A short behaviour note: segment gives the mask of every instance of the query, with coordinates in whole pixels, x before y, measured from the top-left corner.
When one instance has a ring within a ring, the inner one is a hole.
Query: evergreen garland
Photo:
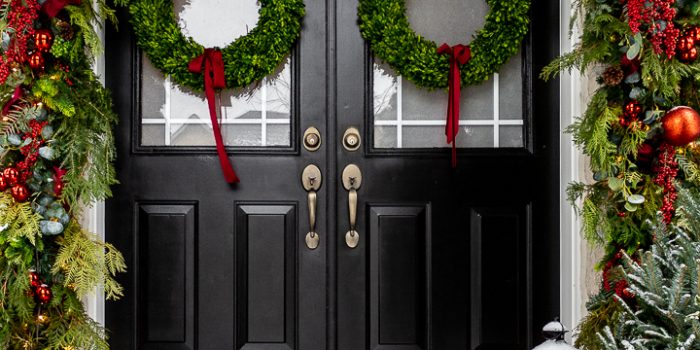
[[[105,19],[114,21],[114,12],[102,0],[88,1],[68,6],[53,19],[42,13],[36,0],[0,0],[0,37],[2,41],[0,61],[0,101],[7,112],[0,115],[0,252],[0,349],[109,349],[105,330],[87,315],[81,299],[102,285],[108,300],[122,296],[122,289],[112,276],[126,269],[123,257],[114,247],[81,228],[78,222],[81,207],[110,196],[110,186],[116,183],[114,167],[115,148],[112,130],[118,118],[113,112],[111,98],[92,71],[91,64],[103,47],[93,25]],[[40,32],[53,38],[49,49],[40,47],[35,38]]]
[[[672,239],[659,232],[659,224],[651,224],[661,215],[664,224],[673,227],[698,220],[700,213],[693,213],[692,217],[684,217],[680,206],[675,201],[678,192],[694,191],[700,187],[700,145],[697,141],[679,142],[671,136],[673,129],[664,128],[664,121],[677,115],[679,105],[697,110],[700,106],[697,92],[700,87],[700,66],[695,45],[700,43],[700,3],[695,1],[654,0],[582,0],[575,2],[576,9],[572,24],[582,18],[582,33],[579,42],[572,52],[562,56],[543,69],[541,77],[547,79],[562,70],[577,69],[583,73],[590,72],[594,66],[599,86],[585,112],[567,131],[573,135],[574,142],[589,159],[594,181],[590,183],[572,183],[568,190],[569,200],[576,205],[582,219],[583,233],[590,243],[604,248],[606,254],[598,266],[603,275],[599,293],[591,297],[587,305],[589,313],[579,326],[576,346],[582,349],[647,349],[686,348],[687,339],[659,337],[668,342],[662,347],[659,342],[618,343],[631,332],[638,336],[654,327],[665,327],[671,320],[660,317],[647,319],[655,326],[630,331],[631,323],[651,306],[645,298],[644,288],[671,288],[657,295],[670,303],[678,302],[671,294],[685,288],[669,284],[679,277],[663,274],[667,281],[645,279],[632,261],[641,259],[643,268],[662,270],[667,267],[655,266],[652,258],[662,244],[686,244],[699,238],[692,233],[674,234]],[[688,277],[697,282],[697,275]]]
[[[624,255],[624,268],[620,270],[620,277],[630,282],[629,290],[636,296],[632,301],[615,296],[619,314],[615,323],[606,325],[596,335],[599,349],[608,350],[626,349],[633,350],[653,350],[700,349],[700,285],[698,281],[700,274],[700,243],[697,236],[700,231],[700,205],[698,194],[683,190],[681,196],[683,218],[679,224],[667,228],[661,220],[653,228],[657,238],[648,251],[638,254],[638,258],[632,259],[629,255]]]
[[[300,34],[302,21],[305,11],[303,0],[260,0],[259,20],[257,26],[248,33],[221,50],[223,55],[226,83],[228,88],[245,87],[274,72],[289,53]],[[188,69],[189,62],[203,53],[205,48],[192,39],[183,35],[176,20],[172,0],[116,0],[118,4],[128,6],[138,46],[144,51],[154,66],[178,83],[200,92],[204,86],[203,75],[191,73]]]
[[[369,42],[372,52],[379,58],[390,65],[397,73],[419,86],[431,89],[444,88],[448,87],[449,57],[437,54],[437,44],[422,37],[413,31],[407,18],[404,0],[361,0],[358,9],[360,30],[363,38]],[[470,43],[460,43],[470,45],[472,59],[461,67],[461,77],[463,86],[478,84],[486,80],[494,73],[512,56],[517,53],[529,28],[529,16],[530,0],[487,0],[490,10],[486,17],[486,24],[476,35]]]

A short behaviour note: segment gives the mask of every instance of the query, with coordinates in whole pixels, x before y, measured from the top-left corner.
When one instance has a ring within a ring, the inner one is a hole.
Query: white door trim
[[[571,135],[564,133],[565,129],[574,122],[574,118],[582,115],[582,89],[584,81],[578,71],[574,70],[570,73],[564,72],[560,76],[560,199],[560,300],[561,320],[569,329],[573,329],[582,317],[582,295],[584,291],[581,276],[581,248],[580,223],[574,209],[568,202],[566,196],[566,188],[571,181],[580,181],[582,168],[578,165],[582,154],[573,144]],[[576,39],[579,35],[577,26],[573,28],[573,33],[569,36],[569,25],[572,12],[572,0],[560,0],[560,54],[572,51]]]

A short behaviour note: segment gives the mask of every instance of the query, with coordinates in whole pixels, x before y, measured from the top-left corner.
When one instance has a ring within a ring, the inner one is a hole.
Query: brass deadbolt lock
[[[314,127],[310,127],[304,132],[303,140],[304,148],[308,151],[312,152],[316,151],[320,148],[321,144],[321,137],[320,133],[318,129]]]
[[[354,127],[349,127],[345,132],[343,138],[343,145],[346,150],[351,151],[355,151],[359,149],[361,145],[361,140],[360,133],[358,129]]]

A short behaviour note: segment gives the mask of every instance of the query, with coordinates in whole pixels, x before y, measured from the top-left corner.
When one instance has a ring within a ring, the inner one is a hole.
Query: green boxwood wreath
[[[425,39],[411,29],[406,13],[405,0],[360,0],[359,9],[360,30],[364,39],[368,41],[375,56],[387,63],[399,74],[419,86],[432,89],[448,87],[449,59],[447,55],[437,55],[437,43]],[[490,7],[485,25],[477,34],[471,43],[449,43],[450,45],[461,44],[470,44],[472,57],[470,61],[461,67],[462,86],[474,85],[486,80],[494,73],[512,56],[517,53],[529,28],[529,13],[530,0],[485,0]]]
[[[224,61],[226,82],[228,88],[245,87],[274,72],[288,54],[300,34],[301,25],[305,10],[303,0],[259,0],[260,6],[258,24],[246,35],[239,38],[225,48],[221,49]],[[188,65],[191,60],[204,52],[204,47],[190,38],[183,35],[175,17],[172,0],[121,0],[120,3],[127,4],[131,15],[130,21],[133,26],[138,46],[146,53],[153,65],[180,85],[186,86],[196,91],[200,91],[204,88],[203,74],[193,74],[188,69]]]

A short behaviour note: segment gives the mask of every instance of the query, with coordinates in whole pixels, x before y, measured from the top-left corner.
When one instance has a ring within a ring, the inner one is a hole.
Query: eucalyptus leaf
[[[633,194],[628,197],[627,200],[630,203],[637,205],[643,204],[645,201],[645,197],[641,195],[637,194]]]
[[[609,177],[608,180],[608,186],[611,190],[616,192],[622,190],[622,189],[624,185],[624,180],[614,177]]]
[[[8,141],[11,145],[18,146],[22,144],[22,141],[20,136],[16,134],[9,134],[7,138]]]
[[[55,156],[55,154],[54,149],[48,146],[44,146],[39,148],[39,155],[43,158],[47,160],[53,160]]]
[[[49,235],[57,235],[63,232],[64,228],[63,224],[59,222],[54,221],[50,220],[43,220],[39,222],[40,232],[41,230],[42,234]]]
[[[627,202],[626,201],[624,208],[630,212],[635,212],[638,208],[638,206],[634,204]]]

